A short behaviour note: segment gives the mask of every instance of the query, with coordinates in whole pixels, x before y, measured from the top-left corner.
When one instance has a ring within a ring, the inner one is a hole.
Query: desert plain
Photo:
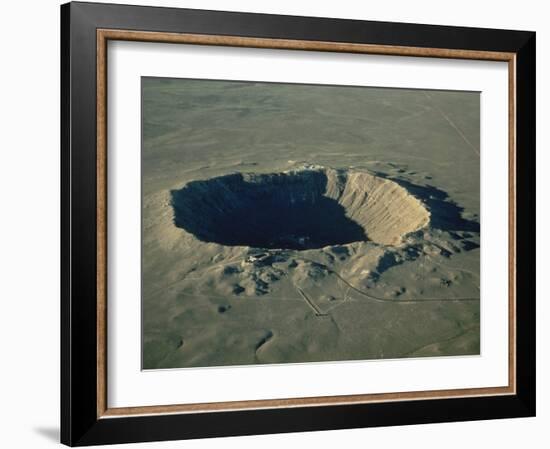
[[[142,86],[142,369],[153,369],[385,359],[409,357],[468,356],[480,354],[480,101],[478,92],[466,92],[157,78],[143,77]]]

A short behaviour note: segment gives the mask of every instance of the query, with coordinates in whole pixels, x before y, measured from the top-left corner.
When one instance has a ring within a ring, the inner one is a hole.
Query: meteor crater
[[[246,173],[230,174],[214,178],[189,182],[180,189],[171,191],[171,199],[174,215],[174,224],[204,242],[212,242],[227,246],[242,246],[271,249],[305,250],[352,243],[359,241],[371,241],[379,245],[400,246],[405,235],[423,228],[429,223],[430,214],[421,202],[396,182],[376,176],[366,171],[323,168],[306,168],[280,173]]]

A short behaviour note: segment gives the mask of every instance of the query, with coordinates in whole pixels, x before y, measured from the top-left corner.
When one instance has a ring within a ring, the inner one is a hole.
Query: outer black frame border
[[[72,446],[322,430],[535,416],[535,128],[535,33],[531,32],[258,14],[73,2],[61,6],[61,442]],[[516,149],[517,215],[516,242],[517,274],[516,291],[517,395],[401,401],[380,403],[323,406],[106,418],[97,419],[96,274],[96,34],[97,28],[223,35],[455,49],[512,52],[516,54]]]

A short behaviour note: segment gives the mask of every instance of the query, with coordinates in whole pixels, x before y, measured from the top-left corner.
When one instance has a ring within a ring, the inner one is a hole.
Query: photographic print
[[[158,369],[476,355],[480,355],[480,92],[476,92],[143,77],[142,94],[142,369]]]

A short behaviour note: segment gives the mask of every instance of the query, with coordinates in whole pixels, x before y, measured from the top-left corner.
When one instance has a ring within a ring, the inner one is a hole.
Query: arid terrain
[[[480,354],[479,93],[331,86],[316,86],[220,81],[143,78],[142,219],[142,265],[143,369],[239,365],[263,363],[289,363],[412,357],[472,355]]]

